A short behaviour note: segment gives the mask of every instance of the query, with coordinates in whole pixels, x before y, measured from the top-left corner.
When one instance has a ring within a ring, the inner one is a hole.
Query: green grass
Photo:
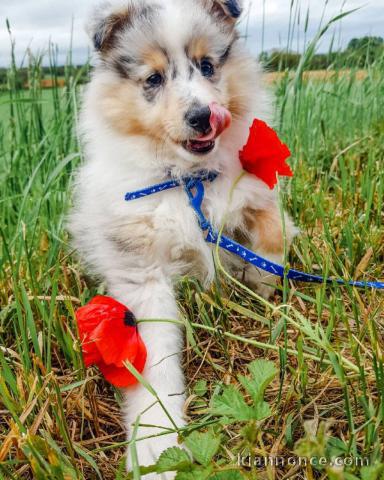
[[[179,433],[186,441],[196,460],[190,477],[180,472],[178,478],[280,478],[290,473],[290,478],[372,479],[383,478],[384,412],[384,369],[383,360],[384,296],[380,292],[300,284],[286,284],[272,304],[260,300],[253,293],[229,278],[218,263],[217,282],[205,293],[192,278],[180,286],[180,305],[186,329],[185,367],[188,383],[188,427]],[[74,321],[74,310],[95,294],[97,286],[88,280],[72,253],[65,229],[65,216],[70,205],[71,179],[81,159],[74,128],[79,102],[79,88],[70,66],[67,71],[67,88],[41,91],[38,80],[38,70],[31,65],[31,74],[36,80],[28,91],[18,91],[14,86],[15,67],[10,70],[9,90],[0,94],[1,263],[0,292],[0,479],[124,479],[123,456],[126,446],[119,406],[121,396],[102,380],[96,370],[84,371]],[[300,269],[351,278],[383,279],[384,242],[383,211],[384,189],[384,60],[379,58],[362,81],[351,72],[327,82],[303,81],[301,75],[283,77],[276,86],[276,124],[292,151],[295,177],[282,188],[281,200],[301,230],[289,256],[290,264]],[[350,466],[343,470],[315,466],[252,468],[237,466],[237,455],[250,453],[259,456],[269,455],[321,457],[350,456],[367,458],[371,467]],[[269,374],[265,396],[268,408],[255,393],[261,382],[254,359],[269,359],[262,367],[263,374]],[[205,457],[195,445],[209,444],[212,453]],[[206,470],[211,464],[216,477]],[[248,382],[237,376],[246,374]]]

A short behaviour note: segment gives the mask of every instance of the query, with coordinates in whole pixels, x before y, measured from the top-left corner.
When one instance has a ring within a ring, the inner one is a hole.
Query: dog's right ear
[[[96,51],[103,53],[107,52],[114,44],[116,34],[127,26],[131,24],[133,16],[135,13],[136,9],[133,2],[125,2],[125,6],[117,7],[108,2],[100,5],[94,10],[90,21],[87,26],[87,31],[91,38]]]

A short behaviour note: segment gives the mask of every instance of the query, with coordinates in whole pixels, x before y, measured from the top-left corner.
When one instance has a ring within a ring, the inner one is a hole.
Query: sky
[[[62,1],[46,0],[0,0],[0,66],[6,66],[10,59],[10,41],[6,26],[6,19],[9,20],[14,41],[17,63],[22,62],[28,47],[34,52],[46,51],[50,40],[58,47],[58,64],[64,63],[71,40],[71,26],[73,21],[72,51],[74,64],[84,63],[89,55],[91,44],[83,28],[90,10],[99,0],[66,0]],[[329,47],[332,38],[334,38],[337,46],[345,47],[351,38],[367,35],[384,36],[384,0],[293,0],[296,22],[292,42],[292,49],[301,50],[305,42],[311,40],[318,30],[324,11],[324,4],[327,3],[323,22],[342,12],[361,7],[358,11],[342,19],[325,35],[319,46],[319,51],[326,51]],[[245,0],[245,12],[241,25],[242,32],[247,34],[247,46],[256,55],[262,51],[280,47],[287,48],[288,30],[291,0]],[[308,8],[310,13],[306,36],[304,32],[307,12]],[[263,30],[263,17],[265,19]]]

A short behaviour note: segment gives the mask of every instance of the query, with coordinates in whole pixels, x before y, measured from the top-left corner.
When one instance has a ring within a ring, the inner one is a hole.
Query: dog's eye
[[[207,59],[203,59],[201,62],[200,67],[201,72],[203,76],[209,78],[213,76],[215,72],[215,69],[212,63]]]
[[[163,82],[163,77],[160,73],[156,73],[147,78],[146,83],[148,85],[152,87],[156,87],[161,85]]]

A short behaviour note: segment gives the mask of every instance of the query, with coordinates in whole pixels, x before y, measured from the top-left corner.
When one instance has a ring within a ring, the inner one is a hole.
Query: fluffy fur
[[[99,57],[90,83],[86,89],[80,122],[86,160],[78,175],[75,206],[71,216],[70,228],[79,251],[93,273],[106,282],[109,294],[126,305],[141,319],[178,319],[178,311],[173,286],[182,275],[194,275],[207,285],[215,276],[211,245],[206,243],[183,189],[176,189],[132,202],[124,202],[124,193],[163,181],[171,175],[178,177],[205,168],[222,172],[217,181],[206,186],[205,212],[215,227],[220,227],[226,214],[226,231],[273,261],[281,262],[284,244],[281,221],[275,193],[255,177],[246,174],[238,184],[229,203],[230,191],[241,170],[238,152],[247,139],[250,124],[255,117],[268,121],[270,100],[262,85],[258,65],[244,50],[235,25],[241,6],[237,0],[136,0],[122,3],[104,4],[96,10],[88,29]],[[177,426],[183,426],[184,380],[180,359],[183,346],[183,331],[172,323],[140,323],[140,331],[149,353],[144,375],[156,391]],[[217,139],[213,151],[204,155],[197,155],[185,148],[186,142],[197,135],[186,121],[186,114],[197,105],[206,106],[213,102],[224,106],[233,114],[232,126]],[[145,388],[138,386],[126,391],[126,422],[128,431],[140,414],[138,438],[160,433],[160,427],[174,427],[162,408]],[[229,269],[240,274],[265,297],[272,293],[274,279],[224,254]],[[162,451],[177,442],[176,433],[137,442],[139,462],[143,465],[153,463]],[[292,223],[286,218],[287,243],[295,233]],[[203,61],[213,66],[213,72],[203,70]]]

